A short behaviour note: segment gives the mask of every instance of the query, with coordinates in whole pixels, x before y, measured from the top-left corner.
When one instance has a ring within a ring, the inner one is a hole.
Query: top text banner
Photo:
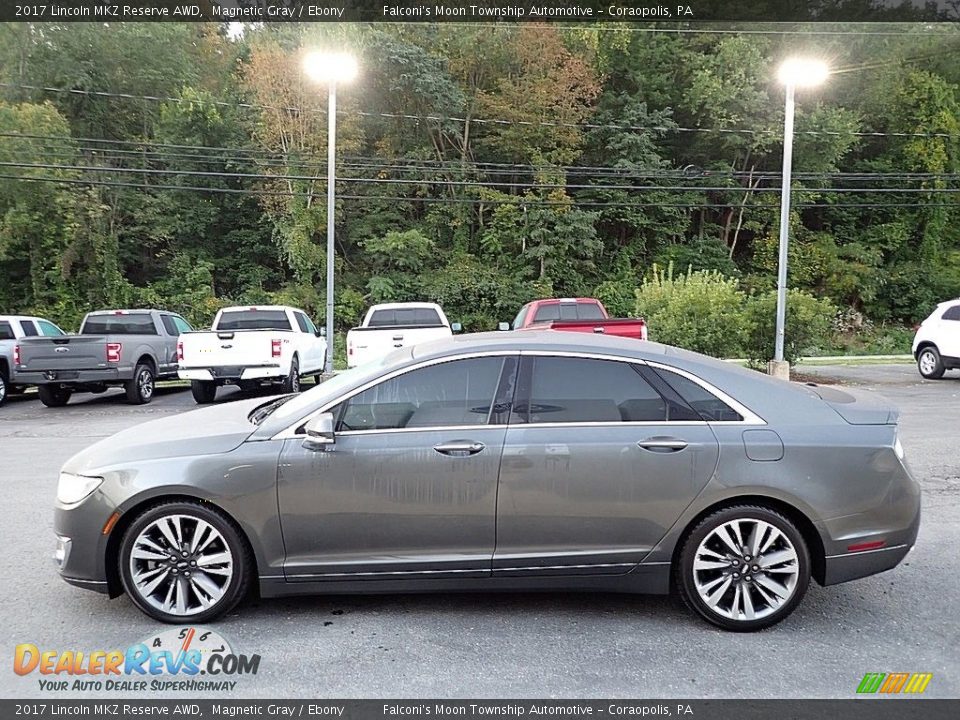
[[[750,0],[668,0],[664,2],[592,0],[449,0],[438,2],[410,0],[196,0],[17,0],[4,0],[0,5],[0,22],[182,22],[186,21],[243,22],[445,22],[658,22],[949,22],[958,19],[958,8],[948,0],[771,0],[760,3]]]

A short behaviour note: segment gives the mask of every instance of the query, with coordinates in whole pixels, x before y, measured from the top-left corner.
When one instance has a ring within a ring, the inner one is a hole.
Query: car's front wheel
[[[920,351],[917,357],[917,362],[918,370],[923,377],[929,379],[940,379],[944,375],[945,369],[942,359],[936,347],[932,346],[927,346]]]
[[[790,520],[769,508],[745,505],[725,508],[704,518],[688,535],[681,550],[678,584],[687,604],[708,621],[722,628],[735,631],[753,631],[774,625],[788,616],[800,604],[809,583],[810,564],[809,552],[801,534]]]
[[[153,506],[136,518],[124,534],[119,555],[119,568],[124,588],[131,599],[143,612],[160,621],[169,623],[209,621],[225,614],[241,600],[248,590],[252,564],[248,548],[233,523],[219,511],[201,503],[173,501]]]

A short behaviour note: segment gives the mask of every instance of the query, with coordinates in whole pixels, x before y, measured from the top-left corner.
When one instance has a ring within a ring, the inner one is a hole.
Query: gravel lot
[[[259,675],[241,679],[233,698],[242,697],[850,697],[865,672],[933,672],[926,696],[960,697],[960,623],[957,618],[960,587],[960,372],[938,382],[923,381],[912,365],[873,365],[858,367],[824,366],[803,368],[803,373],[874,388],[902,407],[902,438],[909,460],[924,489],[924,518],[917,547],[895,571],[845,585],[823,588],[814,583],[799,610],[783,624],[758,634],[738,635],[715,630],[693,617],[676,599],[595,594],[441,595],[312,598],[246,603],[216,627],[238,651],[262,655]],[[43,648],[84,650],[124,648],[164,628],[140,613],[125,597],[114,601],[60,582],[50,558],[54,546],[51,505],[60,465],[71,455],[100,438],[141,422],[194,409],[189,391],[169,387],[146,407],[128,407],[118,392],[77,396],[66,408],[46,409],[31,395],[12,399],[0,412],[0,449],[6,493],[0,514],[7,553],[0,555],[0,605],[4,613],[6,669],[0,673],[0,696],[41,697],[36,675],[18,678],[9,667],[15,643],[32,642]],[[83,697],[76,693],[56,693],[57,698]]]

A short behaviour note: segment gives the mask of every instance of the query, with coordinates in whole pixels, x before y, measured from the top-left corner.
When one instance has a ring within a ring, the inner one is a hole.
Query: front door
[[[664,397],[643,377],[641,368],[628,362],[580,357],[525,356],[521,362],[518,389],[504,446],[498,500],[497,544],[493,566],[495,575],[623,574],[636,565],[660,540],[711,477],[718,461],[719,445],[707,422],[676,398]]]
[[[289,581],[301,581],[419,577],[489,577],[494,544],[497,480],[507,416],[494,401],[501,375],[515,376],[517,359],[500,355],[458,359],[407,371],[358,392],[334,406],[336,442],[324,450],[307,450],[300,439],[286,440],[280,459],[278,488],[281,523],[286,551],[285,573]]]

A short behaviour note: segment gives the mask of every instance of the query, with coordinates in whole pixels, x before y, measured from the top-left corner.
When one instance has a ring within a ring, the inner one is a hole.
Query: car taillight
[[[14,348],[14,365],[20,365],[20,347],[18,343]]]
[[[119,363],[121,354],[122,347],[122,343],[107,343],[106,348],[107,362],[114,363]]]
[[[178,340],[177,347],[177,357],[178,361],[183,361],[184,359],[183,342]]]
[[[279,358],[281,355],[281,340],[275,339],[271,341],[271,354],[273,358]]]

